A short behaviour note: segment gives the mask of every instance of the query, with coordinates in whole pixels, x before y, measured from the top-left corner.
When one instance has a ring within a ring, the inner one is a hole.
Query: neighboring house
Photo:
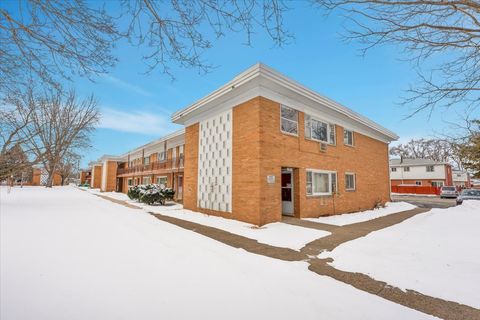
[[[40,168],[33,168],[33,173],[31,178],[31,182],[27,183],[28,185],[37,186],[44,186],[47,184],[48,180],[48,174],[44,169]],[[55,173],[53,179],[53,186],[60,186],[62,181],[62,180],[61,176],[57,173]]]
[[[184,129],[178,131],[132,150],[120,156],[105,155],[96,161],[89,164],[90,168],[82,174],[86,176],[90,171],[91,179],[90,187],[97,188],[104,192],[118,191],[126,193],[129,187],[135,185],[155,183],[164,185],[175,190],[175,201],[182,201],[183,193],[184,143]]]
[[[404,186],[408,185],[442,187],[443,186],[453,186],[452,169],[450,164],[443,162],[439,162],[428,159],[408,159],[404,158],[402,159],[390,159],[390,180],[392,186]]]
[[[467,171],[457,170],[453,170],[452,173],[453,185],[462,188],[470,188],[471,186],[470,176],[468,172]]]
[[[86,184],[91,185],[91,178],[92,172],[91,168],[87,168],[87,169],[81,171],[80,174],[80,184]]]
[[[369,209],[390,200],[390,191],[388,157],[388,143],[399,138],[394,133],[353,111],[313,91],[261,64],[257,64],[239,75],[231,81],[195,103],[173,114],[172,121],[185,126],[185,175],[184,208],[261,225],[281,220],[282,215],[301,217],[315,217]]]

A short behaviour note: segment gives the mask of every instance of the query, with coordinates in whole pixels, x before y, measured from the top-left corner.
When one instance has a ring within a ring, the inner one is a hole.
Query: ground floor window
[[[422,184],[422,182],[421,181],[417,181],[414,183],[418,186],[421,186]]]
[[[431,184],[433,187],[442,187],[444,185],[443,181],[432,181]]]
[[[346,173],[345,176],[345,187],[347,191],[354,191],[356,188],[355,174],[353,173]]]
[[[306,183],[306,187],[307,195],[317,196],[326,195],[330,195],[336,191],[336,187],[337,181],[336,172],[332,171],[319,170],[313,169],[307,169],[306,176],[307,174]]]
[[[152,183],[151,182],[151,177],[143,177],[143,183],[144,185]]]
[[[130,186],[134,185],[133,184],[133,179],[131,178],[130,177],[127,181],[127,185]]]
[[[165,186],[166,188],[167,184],[167,177],[165,176],[157,176],[156,179],[156,184]]]

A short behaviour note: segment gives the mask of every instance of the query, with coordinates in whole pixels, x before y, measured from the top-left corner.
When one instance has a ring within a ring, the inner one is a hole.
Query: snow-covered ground
[[[395,213],[403,211],[410,210],[417,207],[413,205],[405,202],[387,202],[385,207],[377,209],[353,213],[338,215],[324,217],[314,218],[306,218],[305,220],[316,222],[329,224],[341,226],[370,220]]]
[[[156,219],[147,213],[110,202],[71,187],[57,187],[50,189],[35,187],[15,188],[7,196],[5,188],[0,187],[0,278],[0,319],[5,320],[70,320],[99,319],[103,320],[132,319],[279,319],[431,319],[431,317],[364,292],[330,278],[317,275],[307,270],[305,262],[286,262],[248,253]]]
[[[299,250],[308,243],[316,239],[330,235],[330,232],[300,227],[283,223],[270,223],[259,228],[247,223],[235,220],[222,218],[184,209],[182,205],[177,204],[164,206],[150,206],[134,201],[129,200],[128,196],[122,193],[114,192],[106,192],[102,193],[97,189],[89,189],[88,191],[95,194],[99,194],[121,200],[125,200],[132,204],[144,208],[144,210],[169,216],[224,230],[242,236],[257,240],[258,242],[280,247],[284,247]]]
[[[331,252],[325,252],[320,255],[322,258],[331,257],[335,260],[332,265],[339,269],[348,271],[365,273],[376,279],[404,289],[412,289],[425,294],[469,305],[480,309],[480,201],[465,201],[463,205],[444,209],[433,209],[426,213],[418,215],[394,226],[372,233],[364,237],[341,245]]]

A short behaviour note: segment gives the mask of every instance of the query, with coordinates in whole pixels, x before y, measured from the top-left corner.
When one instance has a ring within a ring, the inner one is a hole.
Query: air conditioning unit
[[[323,142],[320,142],[320,151],[322,152],[326,152],[327,150],[327,144]]]

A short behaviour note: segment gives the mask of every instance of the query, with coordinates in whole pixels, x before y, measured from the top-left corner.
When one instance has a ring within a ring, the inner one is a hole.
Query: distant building
[[[446,186],[453,186],[452,170],[451,165],[445,162],[439,162],[428,159],[407,159],[390,159],[390,180],[392,186],[406,185],[429,186],[437,187]]]
[[[468,172],[467,171],[457,170],[453,170],[452,174],[453,180],[453,185],[458,187],[465,188],[470,188],[471,186],[470,176]]]

